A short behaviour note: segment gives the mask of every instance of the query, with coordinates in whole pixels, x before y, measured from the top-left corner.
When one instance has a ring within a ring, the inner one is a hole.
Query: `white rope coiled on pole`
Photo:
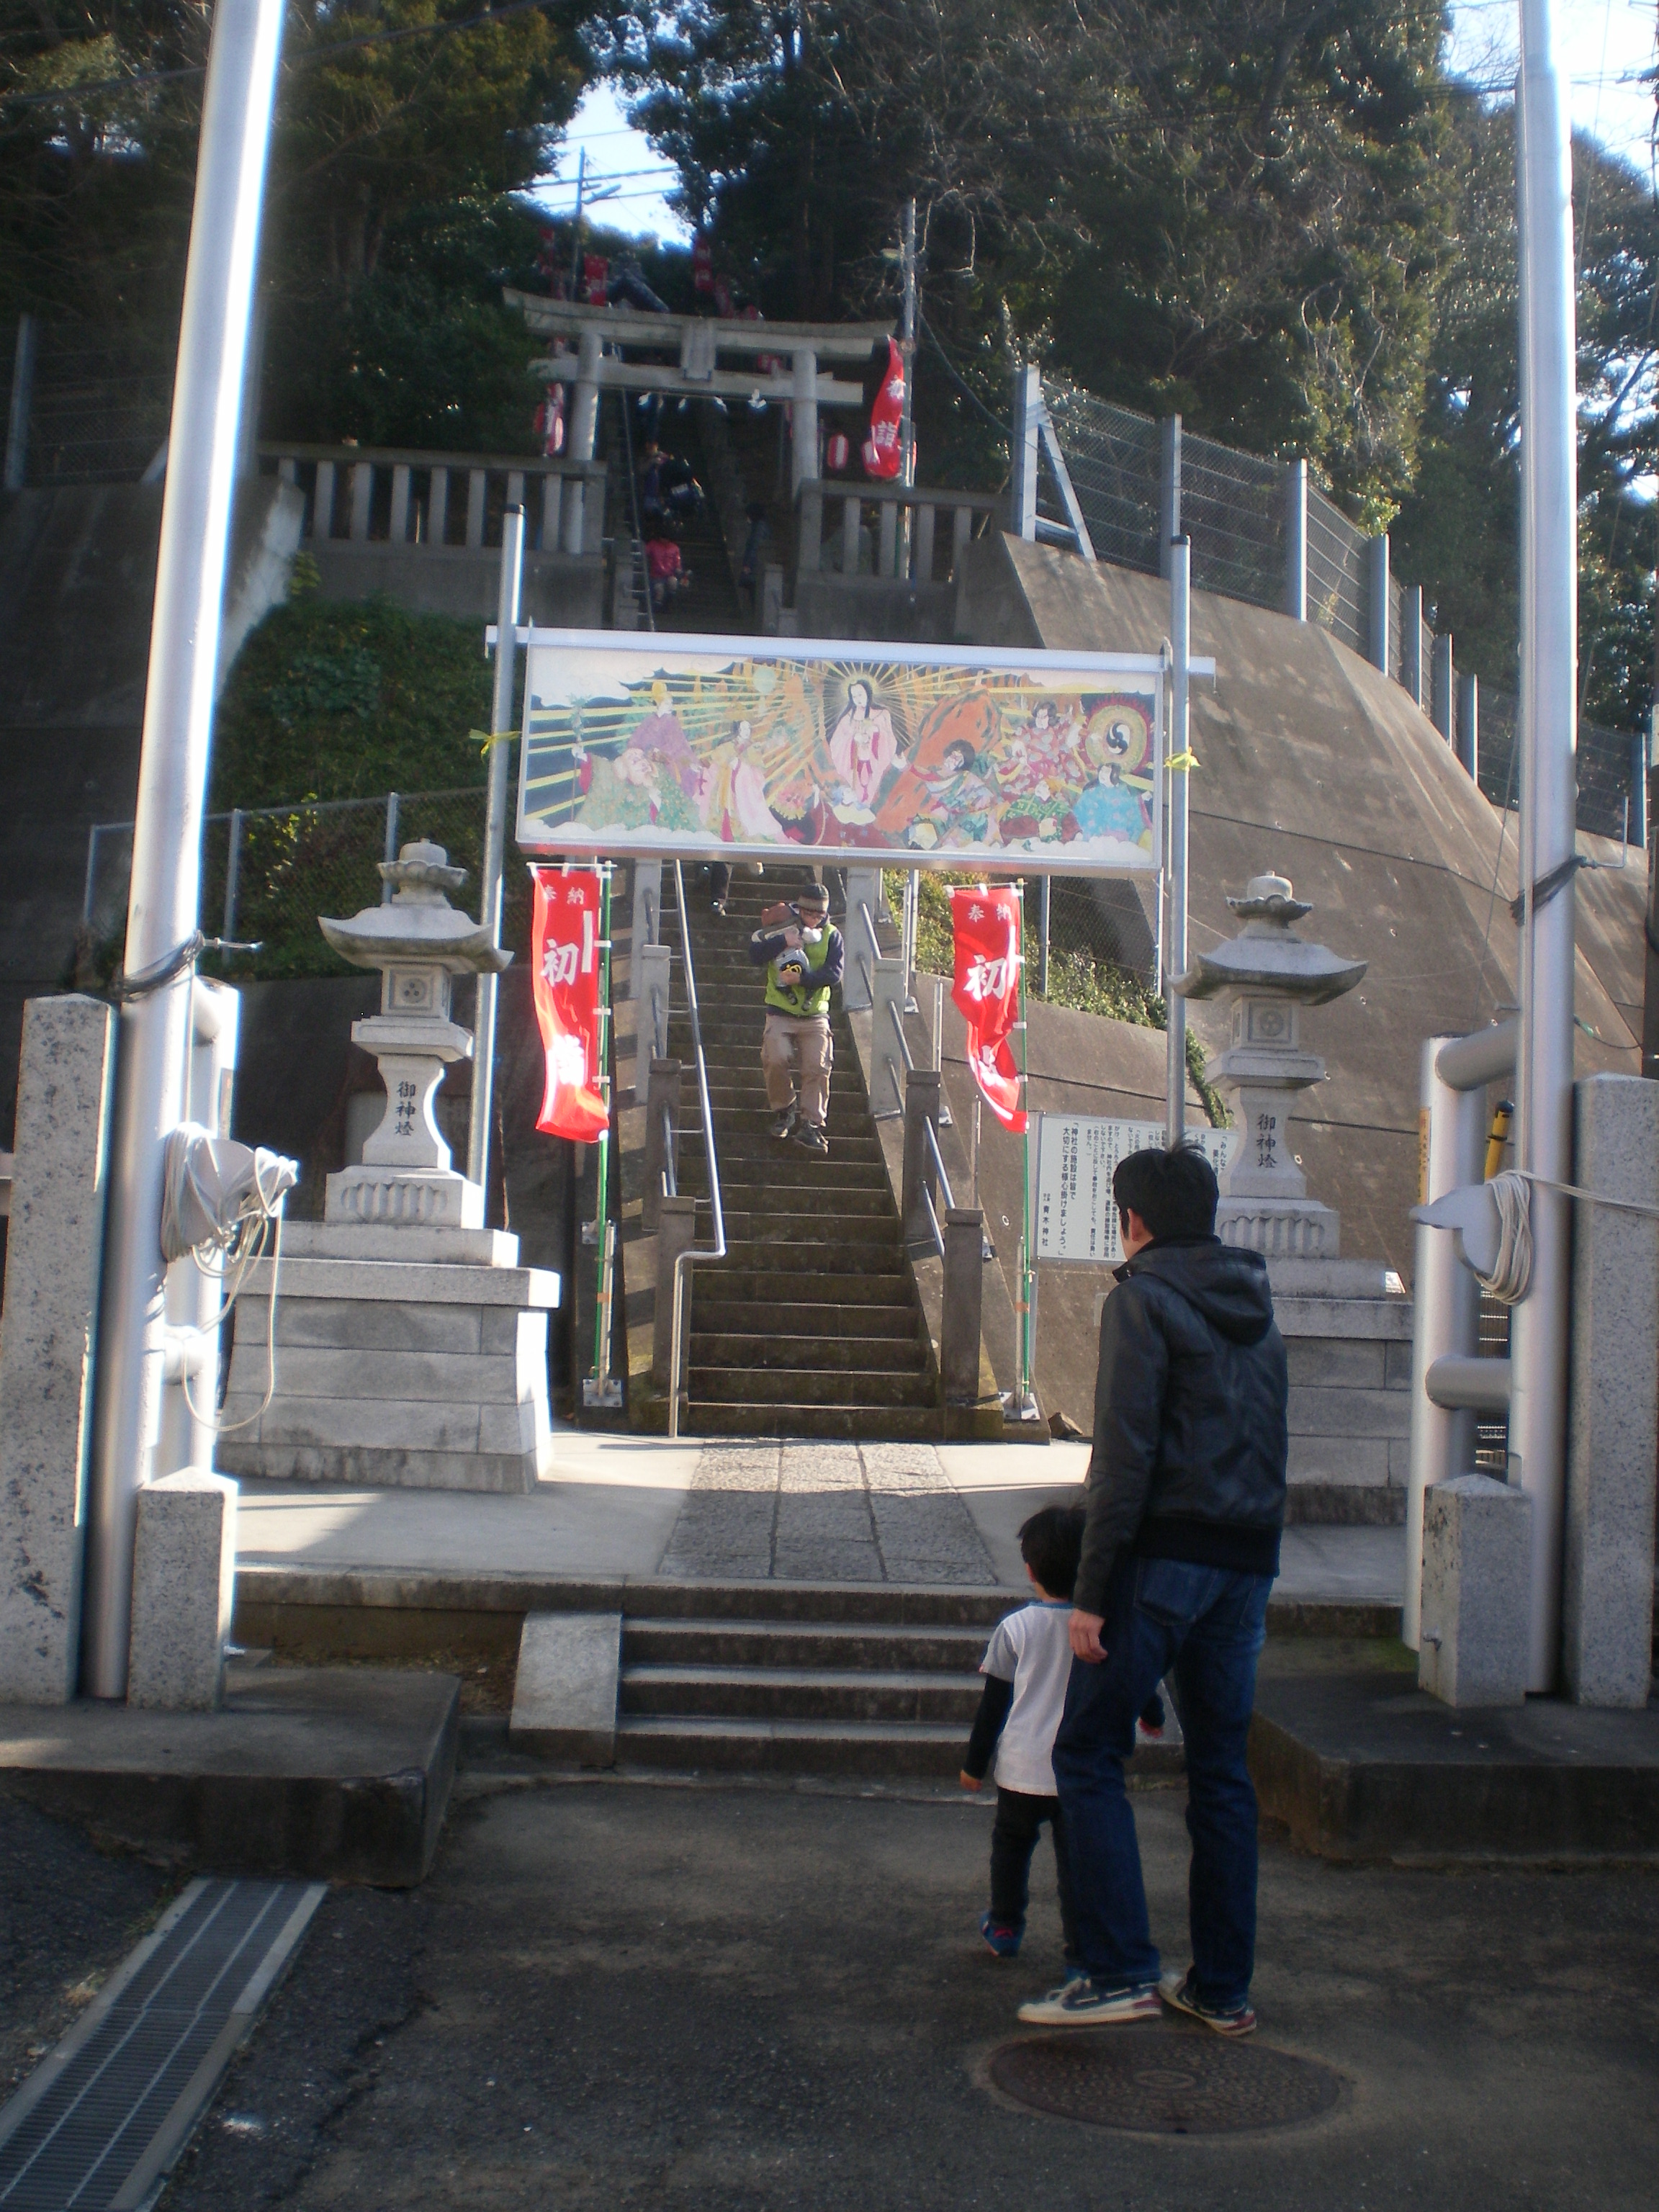
[[[215,1335],[234,1307],[270,1232],[272,1273],[268,1306],[266,1390],[255,1413],[235,1424],[220,1425],[195,1405],[187,1370],[180,1377],[186,1403],[193,1418],[225,1433],[254,1425],[269,1407],[276,1390],[275,1329],[283,1200],[299,1178],[299,1163],[263,1148],[252,1149],[187,1121],[170,1130],[165,1143],[160,1237],[163,1256],[170,1263],[188,1255],[199,1272],[219,1282],[225,1293],[218,1311],[206,1325],[177,1332],[181,1338],[205,1339]]]
[[[1497,1259],[1490,1274],[1475,1272],[1484,1291],[1502,1304],[1511,1306],[1518,1304],[1527,1292],[1531,1274],[1533,1253],[1528,1183],[1533,1178],[1519,1170],[1504,1170],[1486,1184],[1497,1206],[1500,1226],[1500,1240]]]

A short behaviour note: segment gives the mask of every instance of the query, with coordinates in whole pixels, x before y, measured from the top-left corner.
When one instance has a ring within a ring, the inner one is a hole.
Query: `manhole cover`
[[[1066,2034],[1011,2041],[991,2054],[988,2077],[998,2090],[1031,2109],[1095,2126],[1142,2133],[1209,2135],[1278,2127],[1308,2121],[1331,2109],[1340,2094],[1340,2079],[1329,2069],[1254,2043],[1230,2042],[1204,2033],[1131,2028],[1114,2036]]]

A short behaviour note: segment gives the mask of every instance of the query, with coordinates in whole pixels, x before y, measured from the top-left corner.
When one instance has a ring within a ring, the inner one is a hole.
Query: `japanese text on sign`
[[[1039,1117],[1033,1191],[1033,1254],[1038,1261],[1103,1265],[1117,1265],[1123,1258],[1116,1209],[1112,1198],[1112,1177],[1120,1160],[1136,1151],[1164,1146],[1163,1123],[1044,1113]],[[1205,1128],[1194,1133],[1194,1139],[1219,1176],[1237,1139],[1235,1131]]]

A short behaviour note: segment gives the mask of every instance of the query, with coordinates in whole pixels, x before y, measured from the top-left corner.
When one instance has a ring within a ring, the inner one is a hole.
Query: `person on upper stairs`
[[[829,1151],[825,1129],[833,1052],[829,1016],[831,990],[843,981],[845,953],[842,934],[829,922],[827,893],[819,883],[807,882],[793,902],[767,909],[750,940],[750,959],[768,969],[765,994],[766,1016],[760,1056],[773,1120],[770,1133],[781,1141],[793,1136],[806,1149],[820,1155]]]

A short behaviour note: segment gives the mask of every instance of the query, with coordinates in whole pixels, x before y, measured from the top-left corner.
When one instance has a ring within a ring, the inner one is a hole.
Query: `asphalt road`
[[[1054,1978],[1060,1947],[1044,1847],[1025,1957],[999,1963],[978,1943],[989,1820],[980,1805],[596,1781],[478,1796],[456,1811],[432,1880],[415,1895],[336,1893],[172,2183],[167,2212],[534,2207],[763,2212],[872,2206],[940,2212],[1042,2201],[1116,2211],[1180,2203],[1275,2212],[1512,2212],[1519,2205],[1650,2212],[1659,2157],[1659,1879],[1637,1872],[1448,1874],[1336,1869],[1269,1843],[1263,1866],[1258,2043],[1325,2061],[1343,2081],[1336,2108],[1301,2128],[1224,2137],[1125,2135],[1019,2111],[981,2085],[987,2055],[1017,2030],[1016,2003]],[[1156,1932],[1183,1965],[1185,1840],[1178,1790],[1140,1801]],[[1150,2061],[1179,2062],[1198,2029],[1146,2025],[1089,2033],[1140,2038]]]

